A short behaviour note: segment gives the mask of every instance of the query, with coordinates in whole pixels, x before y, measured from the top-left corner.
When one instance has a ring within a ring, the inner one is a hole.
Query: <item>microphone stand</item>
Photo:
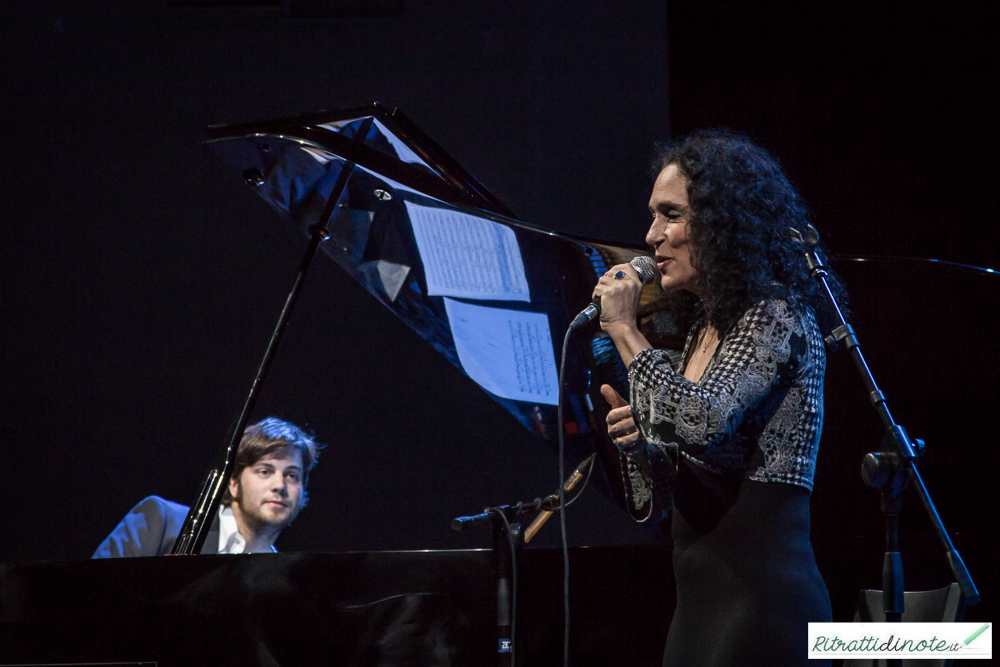
[[[513,522],[520,516],[531,512],[550,511],[558,507],[558,496],[549,496],[544,499],[536,499],[532,502],[486,508],[482,514],[452,518],[451,527],[457,531],[489,523],[492,529],[493,563],[497,584],[497,621],[498,663],[499,667],[513,667],[515,654],[517,570],[516,559],[522,547],[520,523]]]
[[[529,542],[556,509],[561,507],[560,495],[572,489],[583,479],[585,488],[597,454],[592,454],[579,464],[556,493],[528,503],[520,502],[515,505],[506,505],[487,508],[479,515],[458,517],[451,521],[452,528],[457,531],[489,522],[492,526],[494,567],[497,577],[498,637],[499,664],[503,667],[513,667],[516,629],[517,557],[524,543]],[[537,513],[535,519],[524,533],[523,544],[521,539],[520,524],[511,522],[529,512]],[[573,503],[582,490],[565,505]],[[507,569],[507,562],[511,561],[511,570]],[[511,578],[513,583],[513,594],[511,594]]]
[[[232,422],[216,461],[221,463],[210,468],[206,474],[197,498],[186,517],[170,555],[192,555],[200,553],[225,490],[233,473],[237,451],[254,406],[310,267],[321,243],[330,237],[328,225],[336,212],[336,208],[355,166],[353,161],[345,161],[318,222],[309,228],[311,238],[266,350],[242,407]],[[362,122],[354,138],[355,147],[363,145],[374,119],[370,116]],[[264,176],[255,168],[244,173],[245,181],[258,187],[264,183]]]
[[[845,320],[826,279],[828,273],[816,249],[819,239],[818,231],[810,223],[804,236],[798,229],[790,228],[791,237],[803,247],[810,275],[819,282],[836,318],[838,325],[825,340],[835,347],[843,346],[852,358],[868,393],[868,397],[886,429],[879,451],[867,453],[862,464],[862,478],[867,485],[881,490],[881,511],[885,516],[886,548],[883,565],[883,606],[886,622],[901,622],[904,606],[903,566],[899,549],[899,515],[902,510],[902,491],[911,482],[943,546],[948,564],[969,605],[975,605],[981,600],[980,595],[966,567],[948,534],[917,468],[916,460],[924,451],[924,443],[916,438],[912,440],[905,429],[894,421],[884,395],[879,389],[864,359],[854,330]],[[901,659],[889,659],[888,664],[901,664]]]

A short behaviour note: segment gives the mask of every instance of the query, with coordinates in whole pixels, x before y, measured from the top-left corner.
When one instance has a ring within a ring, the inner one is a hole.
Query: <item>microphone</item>
[[[547,507],[537,515],[524,534],[524,542],[528,543],[546,522],[555,510],[559,508],[559,496],[558,492],[549,496],[541,501],[541,505]],[[563,487],[565,491],[569,491],[573,489],[584,476],[584,471],[588,466],[592,465],[596,454],[592,454],[578,466],[564,483]]]
[[[636,270],[643,285],[647,285],[653,282],[658,274],[658,270],[656,264],[653,259],[647,256],[637,256],[631,260],[630,265]],[[575,329],[588,323],[597,317],[600,312],[600,298],[598,297],[595,301],[586,307],[571,323],[569,329]]]

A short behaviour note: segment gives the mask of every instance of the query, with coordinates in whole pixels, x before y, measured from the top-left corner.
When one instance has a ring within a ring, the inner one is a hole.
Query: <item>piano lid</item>
[[[517,218],[507,207],[397,109],[390,111],[376,103],[367,107],[344,109],[274,120],[209,127],[209,142],[213,151],[232,167],[242,169],[245,178],[252,180],[259,174],[267,174],[282,153],[274,142],[291,141],[320,161],[335,155],[415,190],[449,203],[481,209],[511,218]],[[374,121],[363,146],[355,145],[352,140],[362,121],[370,117]],[[269,198],[272,193],[264,191],[257,193],[281,211],[281,198],[275,201]],[[251,141],[255,138],[272,140]]]
[[[244,178],[245,184],[303,232],[318,222],[344,164],[356,164],[328,225],[331,236],[321,247],[325,253],[532,432],[551,443],[557,441],[558,360],[569,321],[589,303],[593,286],[609,267],[646,253],[644,249],[611,245],[543,230],[523,222],[401,114],[377,105],[300,117],[210,128],[209,148]],[[565,374],[568,457],[581,459],[596,449],[610,471],[609,482],[622,495],[617,452],[603,426],[607,407],[597,390],[606,382],[627,396],[626,371],[609,338],[593,323],[571,337]],[[680,349],[684,342],[669,320],[655,311],[661,288],[654,284],[645,289],[640,314],[646,336],[657,346]],[[373,120],[362,145],[353,140],[366,118]]]

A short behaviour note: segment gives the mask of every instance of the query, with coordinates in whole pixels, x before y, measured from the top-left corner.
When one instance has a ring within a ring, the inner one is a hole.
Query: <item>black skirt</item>
[[[816,565],[810,541],[809,489],[789,484],[731,479],[699,469],[681,456],[674,492],[674,508],[672,517],[673,561],[677,585],[677,603],[664,652],[663,667],[744,667],[769,665],[816,667],[830,662],[807,659],[807,623],[832,620],[829,595]]]

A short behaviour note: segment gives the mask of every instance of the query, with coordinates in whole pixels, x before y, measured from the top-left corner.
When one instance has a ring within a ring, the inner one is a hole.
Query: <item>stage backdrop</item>
[[[662,3],[523,3],[408,0],[402,11],[364,17],[298,17],[264,7],[203,11],[172,2],[44,2],[4,9],[4,161],[8,165],[2,229],[2,450],[9,460],[0,561],[86,558],[133,504],[150,493],[189,504],[255,372],[307,241],[200,145],[206,126],[375,102],[399,107],[523,219],[556,230],[642,242],[649,180],[645,174],[653,140],[668,135],[666,6]],[[453,533],[450,518],[550,493],[558,487],[557,456],[322,255],[315,264],[254,416],[274,414],[309,427],[327,447],[310,483],[311,505],[278,543],[281,549],[346,550],[490,547],[488,532]],[[569,519],[572,544],[651,540],[608,497],[588,492]],[[557,544],[555,521],[536,538],[539,544]]]
[[[301,16],[294,1],[200,10],[190,2],[102,2],[99,8],[45,0],[3,10],[0,31],[4,129],[0,143],[6,166],[0,232],[0,449],[8,460],[0,524],[0,561],[85,558],[134,502],[151,492],[188,503],[247,388],[306,242],[199,145],[206,125],[281,116],[378,101],[399,107],[526,221],[555,230],[640,244],[645,230],[652,142],[699,127],[724,125],[748,134],[776,153],[811,205],[830,249],[848,255],[914,256],[998,268],[995,115],[987,94],[996,88],[995,10],[979,2],[901,11],[856,1],[827,6],[773,1],[742,7],[660,2],[374,2],[369,16]],[[311,505],[278,544],[282,549],[339,550],[486,547],[487,535],[452,533],[449,518],[555,490],[556,456],[322,256],[307,285],[254,416],[275,414],[305,425],[328,445],[311,482]],[[925,475],[987,599],[974,616],[989,620],[997,554],[996,446],[996,275],[906,263],[838,264],[852,292],[859,334],[900,421],[929,443]],[[879,587],[881,533],[875,494],[858,482],[857,463],[881,436],[847,360],[834,355],[827,381],[827,417],[814,502],[814,542],[839,618],[849,614],[858,586]],[[602,495],[588,492],[568,514],[571,544],[632,543],[656,539]],[[908,495],[903,556],[913,588],[947,583],[947,572],[913,495]],[[554,524],[537,538],[541,545],[557,544]]]

